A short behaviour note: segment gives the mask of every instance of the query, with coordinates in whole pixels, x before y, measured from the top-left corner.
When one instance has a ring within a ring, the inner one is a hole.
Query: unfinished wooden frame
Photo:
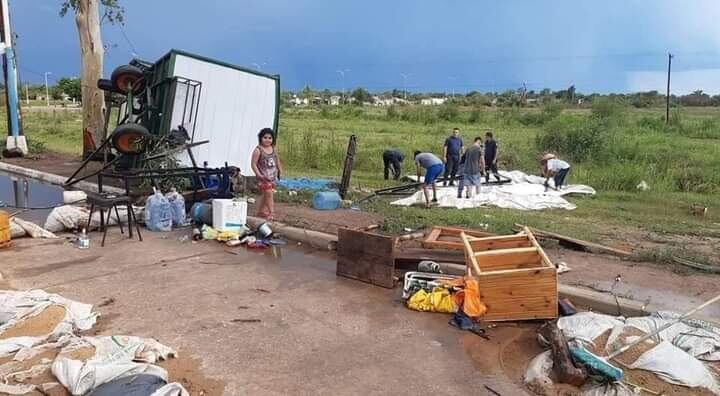
[[[495,235],[487,232],[458,228],[434,226],[431,231],[423,242],[423,247],[430,249],[435,249],[464,250],[464,246],[461,237],[462,232],[471,237],[489,237]]]
[[[467,275],[478,280],[481,300],[489,309],[482,320],[497,321],[541,319],[552,319],[558,316],[557,271],[529,229],[525,228],[519,233],[514,235],[498,236],[480,238],[461,232],[460,234],[465,254]]]

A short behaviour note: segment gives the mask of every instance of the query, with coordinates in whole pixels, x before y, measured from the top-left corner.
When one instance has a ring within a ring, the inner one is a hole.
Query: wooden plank
[[[464,250],[462,241],[460,239],[460,234],[464,232],[467,236],[480,237],[494,236],[494,234],[482,231],[459,228],[435,226],[430,234],[423,242],[423,247],[434,249]],[[443,240],[440,238],[446,238]]]
[[[389,288],[394,287],[394,252],[395,238],[341,227],[338,231],[337,256],[337,262],[336,275],[342,276]]]
[[[519,248],[504,250],[479,252],[474,254],[476,260],[480,268],[483,272],[506,270],[539,268],[542,266],[541,259],[535,248]],[[510,254],[485,254],[522,249],[532,249],[532,250],[521,252],[517,252]]]
[[[551,261],[544,251],[539,243],[528,227],[524,227],[524,231],[528,236],[528,237],[534,246],[536,246],[543,260],[543,264],[548,267],[555,268],[554,264]]]
[[[538,254],[538,247],[525,247],[521,248],[503,249],[496,250],[492,250],[473,253],[476,258],[482,256],[484,257],[505,256],[519,254],[533,253]],[[468,246],[472,248],[472,244]]]
[[[610,247],[587,241],[582,240],[551,232],[530,227],[519,224],[515,224],[516,227],[522,228],[526,228],[530,231],[537,237],[555,239],[559,241],[564,241],[585,248],[586,250],[599,252],[625,257],[633,255],[631,251],[624,250]]]
[[[469,269],[470,268],[477,274],[481,273],[481,271],[477,261],[474,255],[474,253],[466,235],[467,234],[461,233],[460,236],[463,243],[465,247],[466,258]]]
[[[529,241],[527,237],[523,235],[513,235],[515,236],[497,237],[493,237],[477,239],[471,239],[470,243],[474,251],[479,251],[497,249],[506,249],[524,247],[531,247],[532,245],[531,241]]]

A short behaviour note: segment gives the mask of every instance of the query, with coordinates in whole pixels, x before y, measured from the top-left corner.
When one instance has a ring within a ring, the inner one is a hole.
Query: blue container
[[[212,217],[213,213],[212,204],[200,202],[197,202],[191,207],[190,214],[191,217],[196,224],[207,224],[212,226],[213,222]]]
[[[335,210],[339,208],[341,204],[341,197],[337,192],[333,191],[324,191],[315,193],[313,197],[313,208],[320,210]]]

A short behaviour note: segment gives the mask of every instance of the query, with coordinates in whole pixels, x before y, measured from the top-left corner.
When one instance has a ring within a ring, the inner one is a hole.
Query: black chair
[[[90,205],[90,212],[87,224],[87,228],[89,232],[93,213],[97,207],[100,211],[100,229],[103,233],[101,247],[104,247],[104,243],[106,238],[107,226],[113,209],[115,213],[121,233],[124,234],[124,231],[117,207],[120,206],[127,206],[129,238],[133,239],[133,224],[136,229],[139,241],[143,241],[130,198],[126,195],[120,195],[109,193],[103,193],[87,192],[87,201]],[[107,217],[107,223],[105,220],[105,210],[108,210]]]

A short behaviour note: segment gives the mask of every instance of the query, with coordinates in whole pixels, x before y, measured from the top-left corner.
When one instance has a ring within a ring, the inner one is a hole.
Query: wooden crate
[[[394,249],[396,242],[396,238],[348,228],[339,228],[338,233],[336,275],[351,278],[383,287],[394,288],[394,270],[395,266]]]
[[[481,300],[489,310],[482,319],[489,321],[529,320],[534,319],[552,319],[558,317],[558,293],[556,268],[549,259],[531,232],[526,228],[521,232],[514,235],[488,237],[480,238],[461,233],[466,259],[467,275],[478,280]]]
[[[423,247],[430,249],[435,249],[464,250],[464,246],[460,236],[463,233],[472,237],[483,237],[494,236],[494,234],[481,231],[458,228],[434,226],[431,231],[423,242]]]

